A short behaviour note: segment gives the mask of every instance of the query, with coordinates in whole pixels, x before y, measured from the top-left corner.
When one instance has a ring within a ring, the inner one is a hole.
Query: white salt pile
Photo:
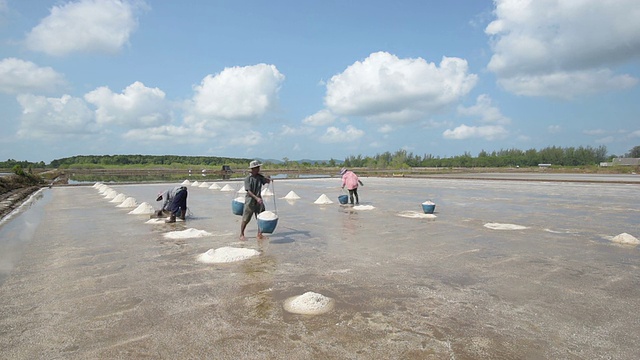
[[[192,183],[191,184],[192,187],[198,187],[200,184],[197,180]]]
[[[422,212],[410,211],[402,211],[397,214],[397,216],[409,218],[431,219],[435,219],[437,216],[433,214],[426,214]]]
[[[261,194],[263,197],[266,196],[273,196],[273,192],[268,188],[266,188],[262,190]]]
[[[211,236],[212,234],[204,230],[199,230],[192,228],[180,231],[174,231],[163,234],[164,237],[170,239],[178,239],[197,238],[202,237]]]
[[[284,309],[289,312],[299,314],[316,315],[325,313],[333,309],[335,301],[330,298],[314,292],[307,292],[302,295],[289,298],[284,303]]]
[[[209,188],[209,189],[218,190],[220,189],[220,187],[217,183],[213,183]]]
[[[375,209],[375,207],[371,205],[357,205],[352,208],[355,210],[371,210]]]
[[[185,180],[180,184],[183,185],[189,185],[192,183],[188,180],[189,179]]]
[[[627,233],[622,233],[612,238],[611,241],[616,243],[630,245],[636,245],[640,244],[640,240],[639,240],[633,236]]]
[[[155,211],[152,205],[146,202],[144,202],[141,204],[136,208],[128,213],[129,214],[153,214]]]
[[[324,194],[323,194],[313,203],[315,204],[319,204],[323,205],[328,204],[332,204],[333,202]]]
[[[232,187],[228,184],[227,184],[221,189],[220,190],[220,191],[224,191],[226,192],[230,191],[234,191],[233,187]]]
[[[200,183],[199,187],[206,188],[204,187],[208,188],[210,185],[210,184],[206,182],[201,182],[203,183]]]
[[[114,189],[110,189],[103,195],[105,195],[104,198],[107,199],[111,199],[115,198],[118,194],[117,191],[113,190]]]
[[[484,227],[495,230],[521,230],[529,228],[525,226],[511,224],[491,223],[488,223],[484,224]]]
[[[106,185],[102,184],[97,187],[97,188],[101,194],[102,194],[108,189],[110,188]]]
[[[147,224],[164,224],[166,219],[167,218],[153,218],[145,222]]]
[[[431,201],[428,200],[422,203],[424,205],[435,205],[435,203]]]
[[[242,248],[226,247],[222,247],[217,249],[210,249],[206,252],[198,256],[197,259],[199,262],[208,263],[226,263],[240,261],[256,256],[260,254],[258,250],[252,249]]]
[[[284,199],[293,200],[300,199],[300,198],[294,191],[290,191],[284,198]]]
[[[99,182],[96,182],[92,187],[97,189],[100,185],[103,185]]]
[[[120,193],[117,195],[111,200],[109,201],[115,203],[119,203],[123,202],[126,198],[126,195],[122,193]]]
[[[270,211],[262,211],[257,217],[258,219],[267,221],[269,220],[273,220],[278,219],[278,216],[274,213]]]
[[[244,185],[236,192],[242,194],[246,194],[247,191],[246,190],[244,186]]]
[[[240,196],[233,199],[233,200],[237,202],[243,203],[244,205],[245,201],[245,197],[244,196]]]
[[[138,205],[136,200],[132,197],[129,197],[125,199],[121,204],[117,205],[117,207],[137,207]]]

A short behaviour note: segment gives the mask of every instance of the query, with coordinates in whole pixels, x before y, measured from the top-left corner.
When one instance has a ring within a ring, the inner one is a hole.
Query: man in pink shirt
[[[359,179],[357,175],[353,172],[343,167],[340,171],[340,173],[342,176],[342,190],[346,186],[349,192],[350,198],[350,202],[353,206],[354,202],[354,194],[355,196],[355,205],[359,204],[358,191],[357,193],[358,184],[365,186]]]

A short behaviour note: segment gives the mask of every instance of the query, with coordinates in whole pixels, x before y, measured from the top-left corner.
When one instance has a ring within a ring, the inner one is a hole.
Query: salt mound
[[[221,189],[220,190],[220,191],[224,191],[226,192],[230,191],[234,191],[233,187],[232,187],[228,184],[227,184]]]
[[[97,188],[102,195],[107,189],[109,189],[108,185],[102,184],[97,187]]]
[[[118,194],[117,191],[113,190],[114,189],[109,189],[105,194],[104,198],[107,199],[111,199],[115,198]]]
[[[137,207],[138,205],[134,197],[129,197],[125,199],[121,204],[117,205],[117,207]]]
[[[183,185],[189,185],[192,183],[188,180],[189,179],[185,180],[180,184]]]
[[[200,184],[197,180],[192,183],[191,184],[192,187],[196,187],[200,185]]]
[[[206,182],[201,182],[203,183],[200,183],[199,187],[203,187],[202,188],[206,187],[207,187],[207,188],[211,185]]]
[[[335,301],[330,298],[314,292],[307,292],[302,295],[289,298],[284,303],[284,309],[289,312],[299,314],[315,315],[325,313],[333,309]]]
[[[174,231],[163,234],[164,237],[170,239],[178,239],[197,238],[202,237],[211,236],[212,234],[204,230],[199,230],[192,228],[180,231]]]
[[[293,200],[297,199],[301,199],[300,198],[294,191],[290,191],[284,198],[285,199]]]
[[[246,190],[244,186],[244,184],[237,192],[242,194],[246,194],[247,191]]]
[[[332,204],[333,202],[324,194],[323,194],[313,203],[316,204],[321,204],[323,205],[328,204]]]
[[[278,216],[274,213],[270,211],[264,211],[259,214],[258,214],[257,218],[261,220],[273,220],[278,219]]]
[[[166,219],[164,218],[152,218],[145,222],[147,224],[164,224]]]
[[[483,225],[485,226],[484,227],[495,230],[521,230],[529,228],[524,226],[511,224],[491,223],[487,223]]]
[[[357,205],[352,208],[355,210],[371,210],[375,209],[375,207],[370,205]]]
[[[640,240],[639,240],[633,236],[627,233],[622,233],[612,238],[611,241],[622,244],[635,245],[636,245],[640,244]]]
[[[146,202],[144,202],[141,204],[136,208],[128,213],[129,214],[153,214],[155,211],[152,205]]]
[[[424,202],[423,201],[422,205],[435,205],[435,203],[431,201],[428,200]]]
[[[268,188],[266,188],[262,190],[261,195],[264,196],[270,196],[274,195],[272,191]]]
[[[213,183],[209,188],[209,189],[218,190],[220,189],[220,187],[217,183]]]
[[[401,217],[412,218],[433,219],[435,219],[437,216],[433,214],[426,214],[422,212],[410,211],[403,211],[397,214],[397,215]]]
[[[120,193],[117,195],[111,200],[109,201],[115,203],[119,203],[123,202],[126,198],[126,195]]]
[[[244,196],[241,196],[234,198],[234,201],[239,202],[244,204],[245,202],[245,198]]]
[[[102,185],[100,182],[97,182],[91,187],[96,188],[97,188]]]
[[[223,247],[216,249],[210,249],[206,252],[198,256],[197,259],[199,262],[208,263],[226,263],[240,261],[259,255],[258,251],[254,249],[241,248],[227,247]]]

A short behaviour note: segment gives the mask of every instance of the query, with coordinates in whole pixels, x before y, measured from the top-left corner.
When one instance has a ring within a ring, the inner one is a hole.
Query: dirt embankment
[[[28,197],[42,187],[48,185],[41,177],[29,174],[24,176],[12,175],[0,177],[0,219],[4,217],[20,205]]]

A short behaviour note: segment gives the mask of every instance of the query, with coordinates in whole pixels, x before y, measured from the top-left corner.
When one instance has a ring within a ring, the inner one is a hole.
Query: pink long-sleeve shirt
[[[358,176],[353,172],[349,170],[343,174],[342,179],[343,183],[342,186],[347,188],[348,190],[352,190],[357,188],[358,186]]]

